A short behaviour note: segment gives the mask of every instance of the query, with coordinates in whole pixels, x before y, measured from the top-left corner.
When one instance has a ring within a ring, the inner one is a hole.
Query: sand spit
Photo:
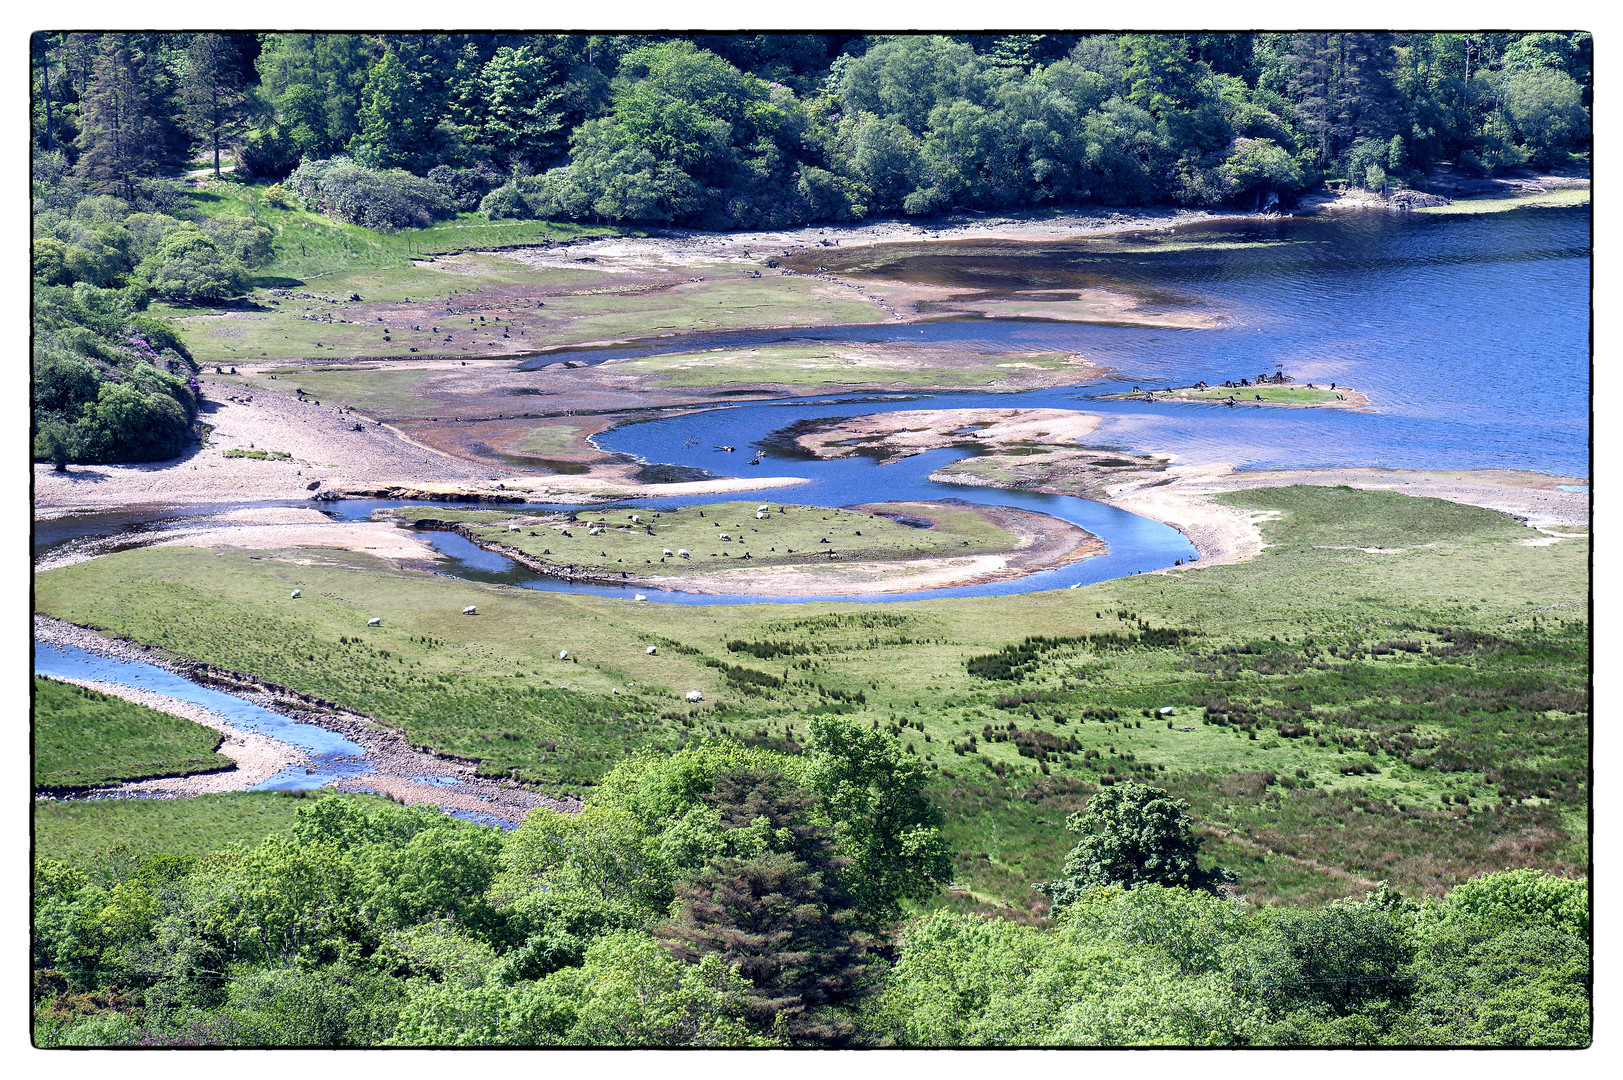
[[[796,435],[800,446],[826,458],[860,452],[882,453],[889,462],[936,447],[976,443],[991,453],[956,462],[930,474],[936,482],[1048,492],[1092,499],[1168,524],[1186,535],[1200,553],[1195,568],[1241,561],[1258,555],[1264,546],[1259,525],[1269,517],[1218,504],[1212,497],[1223,492],[1288,485],[1347,486],[1442,499],[1506,513],[1547,534],[1533,543],[1585,538],[1590,513],[1586,480],[1513,470],[1415,471],[1364,468],[1242,471],[1228,463],[1182,464],[1171,457],[1106,451],[1076,444],[1099,425],[1096,414],[1064,410],[941,409],[886,413],[846,419]],[[1018,447],[1020,455],[996,453]]]
[[[964,504],[951,507],[955,511],[972,511],[1016,538],[1013,550],[999,553],[892,560],[866,559],[845,564],[834,560],[722,570],[684,575],[648,574],[620,577],[557,565],[452,524],[449,528],[484,549],[496,552],[539,573],[562,580],[713,595],[812,596],[835,595],[870,595],[958,587],[1008,579],[1068,564],[1106,552],[1107,544],[1086,530],[1056,518],[1024,510]],[[849,508],[874,515],[892,513],[894,505],[866,504]],[[908,503],[909,517],[928,512],[929,503]]]
[[[1101,419],[1095,414],[1055,409],[935,409],[891,412],[843,420],[798,435],[795,441],[804,449],[824,458],[851,456],[858,453],[882,453],[884,464],[933,449],[972,443],[994,451],[1019,443],[1063,443],[1076,441],[1096,429]]]
[[[1586,528],[1589,514],[1589,493],[1561,491],[1559,485],[1581,486],[1585,481],[1514,470],[1420,471],[1365,469],[1334,469],[1238,471],[1228,463],[1206,465],[1172,465],[1154,478],[1138,477],[1106,488],[1101,501],[1164,522],[1184,533],[1201,554],[1194,568],[1244,561],[1262,552],[1261,524],[1273,515],[1219,505],[1211,497],[1224,492],[1293,485],[1344,486],[1373,491],[1394,491],[1413,496],[1434,498],[1503,512],[1545,532],[1550,543],[1588,535],[1550,531]]]

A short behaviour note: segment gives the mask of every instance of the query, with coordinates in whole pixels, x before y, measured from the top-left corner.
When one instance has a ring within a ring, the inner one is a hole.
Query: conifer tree
[[[187,69],[183,84],[184,118],[186,129],[195,137],[203,140],[212,150],[215,177],[220,177],[220,144],[242,130],[243,118],[242,105],[245,99],[237,66],[236,50],[228,35],[201,32],[194,37],[187,51]]]
[[[661,928],[661,936],[675,957],[691,964],[713,954],[752,983],[746,995],[746,1015],[760,1030],[801,1043],[837,1044],[851,1037],[851,1022],[829,1008],[850,996],[864,964],[863,940],[851,930],[851,904],[835,882],[846,861],[835,855],[832,832],[811,820],[812,796],[797,790],[783,775],[754,770],[718,775],[712,797],[727,835],[729,854],[712,858],[702,870],[676,883],[677,914]]]
[[[133,198],[135,177],[152,175],[160,152],[159,129],[152,103],[141,78],[142,59],[131,49],[127,35],[109,34],[104,37],[82,105],[83,117],[79,140],[81,154],[76,170],[98,190],[121,193],[127,198]]]

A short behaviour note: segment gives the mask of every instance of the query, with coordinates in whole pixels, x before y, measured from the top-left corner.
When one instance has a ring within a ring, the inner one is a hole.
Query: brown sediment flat
[[[399,424],[387,423],[355,410],[227,383],[203,381],[206,406],[201,418],[213,428],[208,444],[171,461],[130,465],[75,465],[60,473],[43,463],[34,466],[34,513],[41,519],[134,506],[162,507],[305,499],[320,496],[419,498],[455,501],[571,501],[748,490],[804,483],[800,478],[755,476],[650,486],[630,479],[638,464],[612,459],[582,475],[551,475],[453,456],[414,438]],[[609,458],[584,441],[615,418],[586,417],[574,424],[582,455]],[[288,460],[226,457],[227,451],[252,449],[288,453]],[[376,541],[357,533],[336,544],[363,550]],[[297,525],[284,519],[249,524]],[[565,424],[573,422],[565,417],[535,423]],[[287,543],[317,542],[288,538]]]
[[[851,456],[861,451],[881,452],[887,462],[939,448],[970,443],[996,450],[1020,443],[1047,444],[1073,442],[1098,428],[1098,415],[1070,410],[1040,409],[935,409],[890,412],[846,419],[798,436],[795,441],[803,448],[823,458]]]

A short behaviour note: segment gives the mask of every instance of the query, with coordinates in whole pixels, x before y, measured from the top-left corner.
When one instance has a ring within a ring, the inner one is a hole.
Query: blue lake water
[[[1187,330],[1013,319],[949,318],[918,324],[682,335],[634,347],[548,354],[530,365],[797,340],[927,343],[979,351],[1018,349],[1070,351],[1114,369],[1111,377],[1091,387],[1004,394],[922,394],[892,408],[993,406],[1083,408],[1106,417],[1094,441],[1127,449],[1171,453],[1188,462],[1228,461],[1242,468],[1380,467],[1427,469],[1514,468],[1587,478],[1589,469],[1590,223],[1588,208],[1524,210],[1473,216],[1355,214],[1196,228],[1129,249],[1086,241],[1034,245],[1005,242],[956,246],[905,244],[819,256],[940,283],[961,286],[968,293],[1066,289],[1106,283],[1153,295],[1152,307],[1223,317],[1218,329]],[[1281,369],[1303,382],[1343,382],[1368,394],[1375,412],[1231,408],[1213,405],[1097,401],[1094,397],[1132,387],[1247,378]],[[632,424],[598,438],[599,445],[660,461],[727,470],[709,446],[719,442],[745,447],[759,431],[755,405],[686,422],[706,444],[682,455],[656,424]],[[774,414],[789,423],[817,407],[789,405]]]
[[[884,595],[883,600],[996,595],[1065,587],[1165,567],[1195,554],[1187,539],[1164,525],[1087,500],[931,482],[928,473],[968,452],[941,449],[883,466],[866,457],[814,462],[761,447],[767,436],[799,420],[916,409],[1001,407],[1080,409],[1103,417],[1089,444],[1126,451],[1166,453],[1186,462],[1229,462],[1241,468],[1523,469],[1580,478],[1589,476],[1590,216],[1583,208],[1524,210],[1476,216],[1355,214],[1184,229],[1174,236],[1049,243],[900,244],[818,253],[840,271],[897,275],[961,288],[967,294],[1061,291],[1106,283],[1139,293],[1150,308],[1221,316],[1217,329],[1188,330],[1015,319],[948,318],[913,324],[679,335],[639,346],[548,354],[518,366],[796,340],[914,342],[978,351],[1051,350],[1074,352],[1113,371],[1095,385],[1008,393],[920,393],[723,405],[702,413],[622,425],[596,438],[603,449],[725,475],[801,476],[806,484],[728,495],[656,500],[654,505],[681,506],[745,498],[833,506],[879,501],[954,498],[1046,513],[1084,527],[1107,541],[1109,554],[1019,579],[951,590]],[[1279,368],[1303,382],[1345,382],[1370,396],[1373,412],[1107,401],[1098,397],[1128,388],[1253,377]],[[434,533],[447,572],[478,580],[630,598],[630,590],[544,579],[451,533]],[[782,601],[774,596],[707,596],[642,589],[650,601],[709,604]],[[354,518],[399,503],[344,502],[326,508],[337,517]],[[73,522],[52,523],[49,543],[74,532]],[[745,448],[763,449],[763,463],[745,467]],[[129,523],[121,518],[93,525],[113,532]],[[715,452],[717,443],[740,447],[735,455]]]

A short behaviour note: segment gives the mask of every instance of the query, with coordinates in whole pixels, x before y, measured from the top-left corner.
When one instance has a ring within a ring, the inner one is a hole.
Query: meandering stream
[[[1010,580],[926,592],[840,597],[714,596],[636,589],[653,602],[712,604],[857,599],[869,603],[958,596],[992,596],[1059,588],[1167,567],[1196,553],[1185,537],[1165,525],[1085,499],[931,482],[928,474],[970,451],[935,450],[884,466],[864,457],[820,461],[782,454],[764,441],[797,420],[925,408],[1056,408],[1094,411],[1105,418],[1090,442],[1127,451],[1168,453],[1191,462],[1226,461],[1244,468],[1522,469],[1583,478],[1589,475],[1590,216],[1583,208],[1440,217],[1360,214],[1183,229],[1174,237],[1052,243],[903,244],[828,253],[833,271],[900,274],[977,293],[1066,290],[1113,281],[1168,305],[1191,306],[1224,317],[1218,329],[1178,330],[1018,319],[950,318],[918,324],[682,335],[632,347],[554,353],[521,366],[797,340],[878,342],[906,340],[980,351],[1040,350],[1078,353],[1114,371],[1101,385],[1011,393],[928,393],[747,403],[623,426],[598,437],[599,446],[652,462],[747,476],[743,454],[719,454],[717,443],[763,449],[762,473],[806,478],[807,484],[747,493],[653,500],[655,506],[698,505],[741,498],[826,505],[951,498],[1046,513],[1081,526],[1107,541],[1108,554]],[[315,771],[275,776],[261,788],[312,787],[368,771],[356,743],[157,668],[67,648],[39,647],[35,671],[120,683],[207,705],[246,727],[309,749]],[[1375,411],[1260,409],[1098,400],[1132,385],[1173,385],[1247,377],[1278,368],[1303,381],[1344,382],[1368,394]],[[630,597],[629,589],[565,582],[536,574],[453,533],[428,533],[450,575],[535,589]],[[35,555],[94,537],[129,537],[228,506],[107,513],[36,524]],[[356,501],[326,505],[329,514],[348,520],[405,503]]]

